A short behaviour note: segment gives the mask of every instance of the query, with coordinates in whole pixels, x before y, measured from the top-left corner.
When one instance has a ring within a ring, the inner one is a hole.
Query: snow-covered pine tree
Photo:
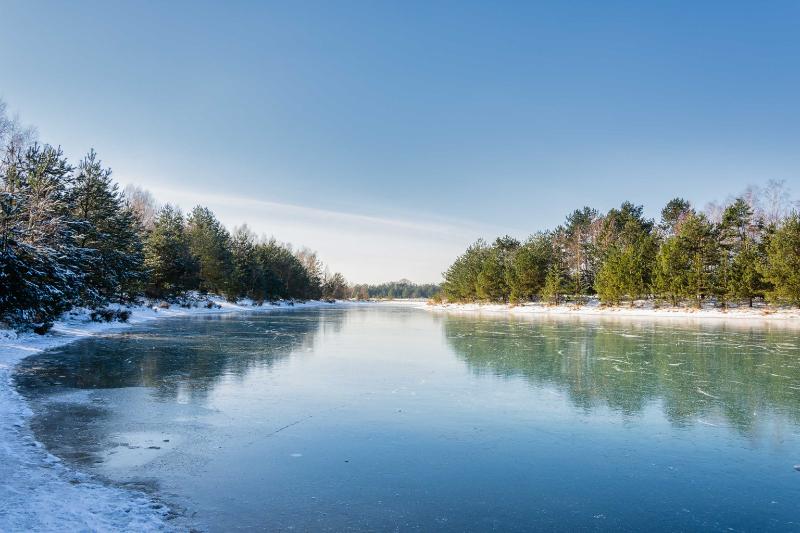
[[[143,257],[137,218],[125,201],[116,184],[111,180],[111,170],[103,167],[95,152],[91,150],[79,164],[73,185],[68,195],[74,218],[79,222],[76,243],[83,254],[93,259],[86,264],[86,280],[84,296],[87,302],[100,303],[110,300],[125,300],[133,297],[143,277]]]
[[[78,225],[71,214],[67,193],[72,181],[72,169],[65,159],[61,150],[47,145],[33,145],[22,153],[13,148],[5,155],[2,179],[2,219],[0,226],[0,318],[14,325],[48,322],[77,303],[85,285],[83,270],[86,257],[75,245],[75,236]]]

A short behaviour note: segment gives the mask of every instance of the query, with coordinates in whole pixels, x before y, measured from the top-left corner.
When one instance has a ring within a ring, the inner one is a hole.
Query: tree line
[[[360,300],[375,299],[396,299],[431,298],[441,290],[440,285],[431,283],[427,284],[420,284],[414,283],[406,279],[393,282],[387,282],[379,284],[356,284],[352,286],[350,290],[352,297]]]
[[[93,150],[75,165],[69,162],[60,148],[36,142],[36,131],[21,126],[18,120],[8,117],[5,104],[0,100],[0,291],[0,322],[18,328],[47,323],[73,307],[99,307],[112,302],[132,302],[142,295],[160,299],[173,299],[191,291],[223,295],[232,300],[245,297],[260,301],[283,298],[311,299],[348,297],[349,288],[342,274],[329,274],[314,252],[307,249],[296,250],[273,239],[258,238],[246,225],[229,232],[207,207],[197,206],[187,216],[171,204],[159,208],[150,193],[133,186],[122,192]]]
[[[536,233],[523,242],[508,236],[497,238],[492,244],[480,239],[456,259],[444,274],[443,297],[452,301],[526,302],[541,301],[557,304],[566,301],[582,301],[591,296],[598,296],[601,302],[614,305],[646,298],[678,305],[702,306],[706,301],[722,307],[732,304],[752,306],[754,301],[763,299],[776,304],[800,305],[800,217],[790,200],[785,182],[770,181],[765,188],[750,187],[744,193],[722,205],[712,204],[701,213],[683,198],[674,198],[664,207],[658,221],[645,217],[643,207],[625,202],[603,214],[590,207],[575,210],[555,229]]]

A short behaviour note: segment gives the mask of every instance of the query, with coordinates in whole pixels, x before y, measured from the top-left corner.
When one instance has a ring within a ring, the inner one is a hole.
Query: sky
[[[93,147],[121,184],[137,184],[186,210],[197,204],[208,205],[229,228],[246,222],[258,233],[317,250],[322,260],[354,282],[375,282],[405,278],[420,282],[439,281],[448,264],[472,241],[508,233],[519,238],[557,225],[573,210],[586,204],[604,211],[627,200],[643,205],[653,218],[670,198],[681,195],[700,207],[771,179],[785,180],[798,196],[800,177],[800,2],[645,2],[379,1],[215,2],[52,2],[0,0],[0,96],[25,122],[37,126],[40,140],[59,145],[74,159]]]

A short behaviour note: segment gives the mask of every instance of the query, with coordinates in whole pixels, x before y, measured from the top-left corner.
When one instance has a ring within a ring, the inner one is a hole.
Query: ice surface
[[[68,343],[81,337],[101,335],[124,329],[130,325],[162,317],[249,311],[268,311],[280,306],[253,307],[251,301],[232,304],[221,299],[212,298],[221,306],[217,309],[172,307],[167,309],[144,307],[133,308],[132,317],[127,324],[90,322],[88,310],[76,310],[64,316],[48,335],[18,334],[9,330],[0,330],[0,503],[0,531],[132,531],[141,532],[173,530],[167,508],[147,494],[104,484],[65,465],[35,440],[29,426],[30,410],[13,385],[13,369],[18,362],[27,356]],[[164,440],[170,437],[148,435],[122,435],[115,463],[150,460],[175,445]],[[291,309],[327,305],[321,301],[292,305]]]

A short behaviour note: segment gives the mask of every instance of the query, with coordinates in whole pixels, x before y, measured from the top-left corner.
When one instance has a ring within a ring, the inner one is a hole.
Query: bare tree
[[[135,214],[143,228],[148,231],[154,227],[155,220],[159,209],[159,206],[151,192],[138,186],[129,184],[125,188],[123,192],[125,199]]]
[[[324,266],[317,256],[317,252],[306,247],[302,247],[293,253],[294,254],[310,275],[321,282],[324,274]]]
[[[3,100],[0,100],[0,171],[2,171],[13,154],[18,154],[23,152],[37,140],[37,132],[35,128],[31,126],[23,126],[18,116],[9,117],[7,105]]]
[[[719,223],[725,208],[735,202],[736,198],[741,198],[752,209],[755,220],[761,220],[768,224],[777,224],[789,216],[793,209],[800,209],[800,201],[792,201],[790,189],[785,180],[769,180],[765,186],[748,185],[743,192],[735,197],[730,197],[723,203],[713,202],[707,203],[704,211],[708,219],[715,223]]]
[[[780,222],[790,214],[792,207],[791,192],[785,180],[769,180],[766,186],[761,191],[763,215],[765,222],[769,224],[776,224]]]
[[[761,202],[761,187],[754,185],[748,185],[739,197],[742,198],[753,211],[756,216],[762,211]]]
[[[724,211],[727,204],[723,205],[715,201],[713,201],[706,204],[703,211],[706,216],[708,220],[715,224],[719,224],[721,222]]]

